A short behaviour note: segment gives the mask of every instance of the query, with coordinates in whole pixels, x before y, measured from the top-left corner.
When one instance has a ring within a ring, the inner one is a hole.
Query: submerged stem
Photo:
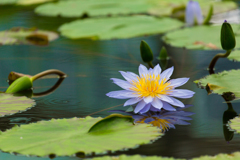
[[[231,52],[231,50],[227,50],[225,54],[221,53],[218,54],[214,56],[214,57],[210,63],[209,66],[209,73],[212,74],[214,73],[213,69],[216,63],[219,58],[225,58],[229,56]]]
[[[39,73],[31,77],[31,80],[32,82],[35,81],[35,80],[47,75],[52,74],[56,74],[60,76],[60,78],[62,78],[66,77],[66,74],[63,72],[59,70],[53,69],[49,69],[51,70],[47,70]]]

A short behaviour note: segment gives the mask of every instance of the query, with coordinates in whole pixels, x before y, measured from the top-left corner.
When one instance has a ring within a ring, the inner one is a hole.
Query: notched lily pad
[[[199,85],[205,87],[206,85],[208,89],[214,93],[221,94],[219,95],[224,95],[227,97],[230,95],[234,95],[234,98],[240,98],[240,88],[239,84],[240,74],[240,70],[233,70],[229,71],[224,71],[220,73],[214,74],[209,75],[205,77],[195,81],[195,83],[198,83]]]
[[[167,33],[163,38],[163,39],[166,43],[171,45],[175,47],[184,47],[188,49],[194,49],[213,50],[222,50],[221,44],[219,39],[220,35],[221,26],[195,26],[197,27],[186,28]],[[236,37],[236,41],[239,42],[240,40],[239,30],[239,26],[234,24],[233,23],[232,27]],[[237,43],[235,48],[240,48],[240,44],[238,43]]]
[[[124,120],[116,120],[113,115],[109,120],[106,116],[105,121],[107,118],[107,126],[99,124],[97,128],[104,132],[96,134],[88,133],[89,129],[97,122],[100,123],[105,123],[103,118],[95,118],[89,117],[83,118],[61,119],[53,119],[49,121],[42,121],[35,123],[27,125],[22,125],[11,130],[8,130],[0,135],[0,149],[5,152],[14,152],[26,155],[46,156],[56,154],[54,155],[61,156],[72,155],[76,153],[80,153],[91,154],[92,152],[99,153],[103,153],[109,150],[115,151],[118,150],[135,147],[136,145],[148,143],[158,138],[161,134],[157,128],[146,124],[136,125],[132,125],[132,122],[126,121],[126,117]],[[125,125],[130,126],[123,129],[116,128],[111,125],[116,125],[123,126]],[[108,130],[109,128],[113,129],[107,135],[103,130]],[[97,121],[102,120],[101,122]]]
[[[33,5],[42,3],[54,1],[55,0],[17,0],[16,4],[19,5]]]
[[[19,97],[14,96],[11,94],[0,93],[0,116],[3,117],[1,116],[11,115],[16,113],[25,111],[31,108],[36,104],[34,100],[26,97],[24,96],[17,96]]]
[[[223,153],[213,156],[203,156],[196,158],[191,159],[193,160],[236,160],[240,159],[240,152],[233,152],[235,153],[227,154],[223,154]]]
[[[135,155],[129,156],[125,155],[121,155],[119,156],[107,156],[94,158],[91,160],[185,160],[183,159],[167,158],[167,157],[151,156],[147,156]]]
[[[230,61],[231,60],[235,61],[240,62],[240,50],[235,50],[231,52],[231,54],[227,57]]]
[[[184,24],[178,20],[167,18],[161,18],[161,19],[149,16],[130,16],[128,17],[119,17],[103,18],[99,18],[79,20],[74,21],[60,26],[59,30],[63,36],[73,39],[81,39],[79,38],[96,40],[119,39],[130,38],[140,36],[156,34],[163,33],[180,27]]]
[[[35,28],[30,28],[16,27],[8,30],[2,31],[0,31],[0,45],[10,45],[21,44],[25,44],[44,45],[48,45],[49,42],[54,40],[58,38],[58,34],[53,32],[39,30]]]

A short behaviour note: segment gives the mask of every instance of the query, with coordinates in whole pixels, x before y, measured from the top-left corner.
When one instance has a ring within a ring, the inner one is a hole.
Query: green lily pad
[[[0,5],[10,5],[14,4],[19,0],[0,0]]]
[[[24,96],[17,97],[10,94],[0,93],[0,114],[1,118],[3,116],[10,115],[21,112],[25,111],[31,108],[35,105],[35,101],[31,99]]]
[[[193,160],[239,160],[240,158],[240,152],[233,152],[235,153],[227,154],[223,154],[223,153],[213,156],[203,156],[196,158],[191,159]]]
[[[240,98],[240,88],[239,84],[240,74],[240,70],[232,70],[230,71],[224,71],[220,73],[214,74],[209,75],[205,77],[195,81],[193,82],[200,84],[198,85],[205,87],[207,84],[209,89],[210,90],[214,93],[220,94],[221,95],[225,93],[232,93],[234,94],[236,98]]]
[[[103,40],[112,39],[117,39],[117,38],[121,39],[134,37],[148,35],[163,33],[180,27],[184,24],[178,20],[167,18],[163,18],[159,19],[154,17],[148,16],[130,16],[128,17],[121,17],[101,18],[78,20],[60,26],[59,30],[62,35],[72,39],[84,38],[97,40],[99,39]]]
[[[35,9],[35,13],[46,16],[59,16],[66,17],[81,17],[85,14],[91,17],[94,16],[122,15],[145,13],[160,16],[171,16],[173,9],[186,5],[188,2],[188,0],[160,0],[162,1],[156,0],[130,0],[132,1],[124,0],[119,1],[117,0],[97,0],[99,1],[91,0],[70,0],[66,1],[60,1],[56,3],[43,4]],[[237,4],[233,2],[209,2],[209,0],[201,0],[200,3],[204,14],[207,15],[210,3],[214,5],[214,13],[224,12],[230,10],[237,8]]]
[[[240,50],[235,50],[231,52],[231,53],[227,58],[230,60],[236,61],[240,62]]]
[[[107,156],[94,158],[91,160],[183,160],[185,159],[180,159],[170,158],[155,156],[145,156],[137,155],[129,156],[125,155],[121,155],[119,156]]]
[[[19,5],[33,5],[47,2],[54,1],[52,0],[17,0],[16,4]]]
[[[230,128],[234,130],[238,133],[240,133],[240,117],[235,117],[235,118],[229,121],[229,124]]]
[[[198,26],[189,28],[185,28],[181,30],[177,30],[172,32],[167,33],[163,38],[163,39],[166,43],[171,45],[175,47],[184,47],[190,49],[195,49],[212,50],[216,49],[220,50],[222,49],[220,41],[220,35],[221,27],[220,25],[218,26]],[[238,42],[240,41],[239,26],[233,24],[232,27],[236,37],[236,41]],[[240,44],[238,43],[237,43],[235,48],[240,48]]]
[[[146,124],[142,125],[133,125],[131,121],[129,121],[129,116],[110,115],[104,119],[100,118],[95,118],[89,117],[83,118],[61,119],[53,119],[49,121],[42,121],[26,125],[22,125],[2,133],[0,137],[0,149],[5,152],[15,152],[26,155],[46,156],[54,154],[59,156],[72,155],[76,153],[82,153],[89,154],[93,152],[98,153],[103,153],[109,150],[120,150],[126,148],[131,148],[136,147],[136,145],[148,143],[153,140],[157,139],[162,133],[155,127],[150,126]],[[96,129],[89,130],[91,127]],[[119,125],[120,127],[115,127]],[[95,124],[96,128],[93,125]]]
[[[18,27],[3,31],[0,31],[0,45],[7,45],[22,44],[26,44],[43,45],[47,45],[49,42],[54,40],[58,38],[58,34],[53,32],[47,31],[39,30],[35,28],[27,28]]]

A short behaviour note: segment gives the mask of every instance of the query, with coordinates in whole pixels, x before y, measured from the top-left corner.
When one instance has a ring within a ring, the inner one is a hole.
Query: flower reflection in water
[[[193,118],[187,117],[195,114],[192,112],[187,112],[182,110],[184,109],[191,106],[192,105],[187,105],[183,108],[179,108],[181,107],[176,108],[176,111],[169,111],[162,109],[162,110],[157,112],[151,111],[141,114],[136,114],[133,112],[126,112],[122,110],[115,110],[110,112],[117,112],[126,113],[132,116],[134,120],[135,123],[146,123],[151,124],[158,127],[162,130],[162,132],[168,131],[170,128],[174,128],[175,130],[175,125],[190,125],[190,123],[185,121],[193,120],[191,119]]]

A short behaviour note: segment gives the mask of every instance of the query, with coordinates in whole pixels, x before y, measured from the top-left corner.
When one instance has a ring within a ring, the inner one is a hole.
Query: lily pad
[[[94,16],[122,15],[123,15],[144,13],[160,16],[170,16],[174,9],[187,4],[188,0],[160,0],[162,1],[156,0],[130,0],[132,1],[124,0],[119,1],[117,0],[97,0],[99,1],[91,0],[70,0],[66,1],[60,1],[56,3],[43,4],[35,9],[35,13],[46,16],[51,16],[74,17],[81,17],[86,14],[91,17]],[[207,0],[200,0],[200,4],[202,8],[205,15],[207,14],[210,4],[214,4],[214,13],[224,12],[230,10],[237,8],[237,4],[233,2],[215,2]]]
[[[233,152],[235,153],[227,154],[223,154],[223,153],[213,156],[203,156],[196,158],[191,159],[193,160],[236,160],[240,159],[240,152]]]
[[[60,119],[53,119],[49,121],[42,121],[26,125],[22,125],[2,133],[0,137],[0,149],[5,152],[15,152],[26,155],[46,156],[54,154],[59,156],[72,155],[76,153],[82,153],[89,154],[93,152],[97,153],[103,153],[109,150],[120,150],[126,148],[136,147],[136,145],[148,143],[153,140],[157,139],[161,134],[157,128],[146,124],[134,125],[128,120],[129,116],[125,117],[116,115],[110,115],[110,118],[106,117],[105,119],[88,117],[84,118]],[[91,131],[88,130],[95,124],[96,128]],[[121,126],[120,128],[115,126]],[[105,123],[105,125],[101,124]]]
[[[26,44],[43,45],[47,45],[49,42],[54,40],[58,38],[58,34],[53,32],[47,31],[39,30],[35,28],[28,28],[16,27],[11,29],[3,31],[0,31],[0,45],[7,45],[22,44]]]
[[[0,116],[3,117],[1,116],[11,115],[16,113],[25,111],[31,108],[36,104],[34,100],[31,99],[24,96],[17,97],[10,94],[0,93]]]
[[[240,50],[235,50],[231,52],[231,53],[227,58],[230,60],[236,61],[240,62]]]
[[[0,5],[10,5],[14,4],[19,0],[0,0]]]
[[[107,156],[94,158],[91,160],[183,160],[185,159],[180,159],[170,158],[155,156],[145,156],[137,155],[129,156],[125,155],[121,155],[119,156]]]
[[[52,0],[17,0],[16,4],[19,5],[33,5],[47,2],[54,1]]]
[[[220,50],[222,49],[220,41],[220,35],[221,27],[220,25],[218,26],[198,26],[189,28],[185,28],[181,30],[177,30],[166,34],[163,38],[163,39],[166,43],[171,45],[175,47],[184,47],[188,49],[195,49],[212,50],[216,49]],[[240,40],[239,29],[239,25],[234,25],[233,23],[232,27],[236,37],[236,41],[239,42]],[[237,43],[235,48],[240,48],[240,44],[238,43]]]
[[[72,39],[84,38],[97,40],[99,39],[103,40],[112,39],[117,39],[117,38],[121,39],[134,37],[148,35],[163,33],[180,27],[184,24],[178,20],[167,18],[161,18],[161,19],[149,16],[130,16],[128,17],[120,17],[102,18],[86,19],[82,20],[78,20],[62,25],[59,29],[62,35]]]
[[[240,70],[232,70],[230,71],[224,71],[220,73],[214,74],[209,75],[201,79],[194,81],[194,82],[199,84],[199,85],[204,87],[208,84],[208,88],[214,93],[220,94],[221,95],[227,93],[233,93],[236,98],[240,98],[240,88],[239,84],[240,74]]]

